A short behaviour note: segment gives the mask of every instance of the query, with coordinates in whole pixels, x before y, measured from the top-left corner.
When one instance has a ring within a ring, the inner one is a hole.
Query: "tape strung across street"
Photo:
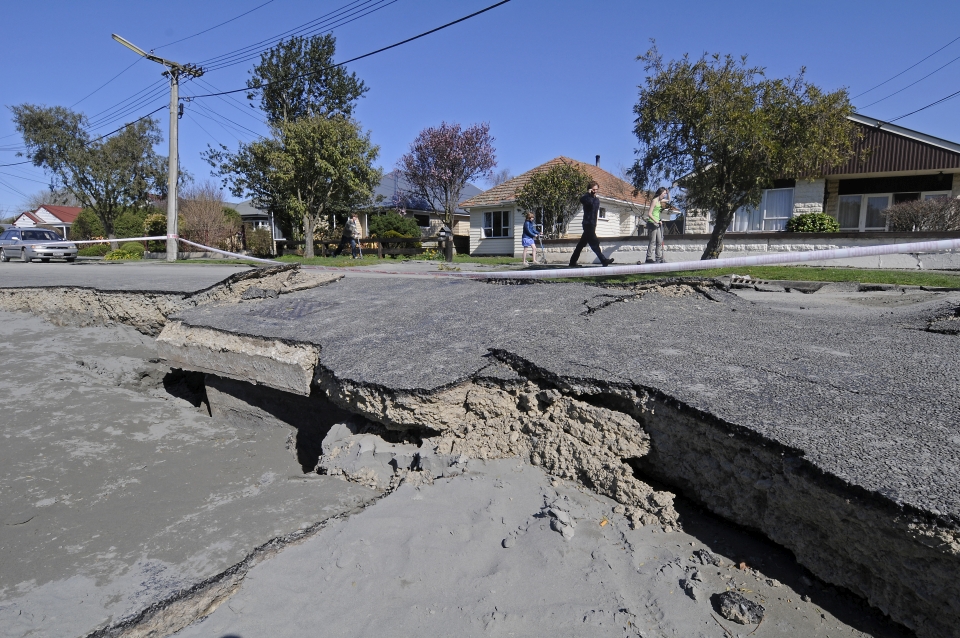
[[[704,270],[716,268],[758,266],[896,254],[929,253],[960,250],[960,239],[943,240],[849,248],[777,253],[754,256],[649,264],[568,268],[498,272],[462,272],[450,271],[424,274],[427,276],[478,279],[550,279],[574,277],[592,277]],[[177,239],[184,244],[231,257],[267,264],[277,264],[282,262],[254,257],[199,244],[182,238]],[[96,240],[70,241],[75,244],[140,241],[166,241],[166,236],[122,238],[110,240]],[[345,271],[351,268],[330,266],[318,268],[325,270]],[[382,274],[394,274],[393,271],[367,270]]]

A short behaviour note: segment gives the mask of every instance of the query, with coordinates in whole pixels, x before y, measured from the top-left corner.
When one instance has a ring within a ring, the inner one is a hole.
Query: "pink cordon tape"
[[[438,275],[476,279],[540,279],[607,276],[648,273],[691,271],[729,267],[738,267],[781,264],[895,254],[930,253],[960,250],[960,239],[934,241],[800,252],[777,253],[759,256],[739,257],[666,263],[580,268],[567,268],[552,270],[518,271],[481,273],[476,272],[438,273]]]
[[[166,237],[168,239],[177,239],[180,237],[176,234],[167,234]]]
[[[215,248],[189,241],[179,237],[179,241],[190,246],[202,249],[209,252],[214,252],[233,257],[251,261],[273,265],[281,264],[283,262],[258,258]]]

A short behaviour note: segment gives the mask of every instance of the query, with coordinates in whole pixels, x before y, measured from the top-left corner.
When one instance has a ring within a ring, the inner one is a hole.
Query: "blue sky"
[[[749,55],[749,60],[777,76],[794,74],[805,65],[808,79],[826,89],[848,87],[853,97],[907,68],[960,36],[960,2],[749,1],[726,3],[691,0],[657,3],[621,0],[513,0],[506,5],[437,34],[349,65],[370,87],[356,114],[381,149],[380,165],[390,171],[420,129],[445,121],[490,123],[500,165],[517,174],[560,154],[590,162],[599,153],[602,166],[612,172],[633,162],[632,109],[645,72],[636,58],[654,37],[665,58],[714,52]],[[275,0],[230,23],[194,38],[163,47],[261,5],[267,0],[166,0],[162,3],[145,0],[36,0],[5,5],[0,74],[0,165],[18,161],[13,152],[23,143],[15,133],[7,106],[23,103],[72,106],[92,116],[155,84],[157,94],[125,112],[113,113],[95,133],[104,133],[169,102],[159,65],[140,60],[109,37],[114,31],[146,49],[179,62],[197,62],[271,38],[346,5],[352,0]],[[485,7],[495,0],[384,0],[377,11],[335,29],[340,60],[369,52]],[[233,149],[266,129],[241,92],[232,99],[209,99],[186,104],[186,115],[180,122],[181,164],[199,179],[209,178],[209,168],[199,157],[208,144],[224,143]],[[960,39],[907,72],[853,102],[864,114],[886,120],[900,116],[960,89]],[[46,187],[43,170],[27,166],[0,167],[0,217],[23,210],[24,197]],[[960,97],[896,122],[905,127],[960,142]],[[185,95],[243,87],[252,61],[208,73],[201,81],[183,85]],[[156,114],[166,135],[166,111]],[[122,71],[121,75],[91,96],[83,98]]]

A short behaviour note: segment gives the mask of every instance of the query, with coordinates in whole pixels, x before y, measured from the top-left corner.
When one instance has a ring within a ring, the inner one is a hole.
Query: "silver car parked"
[[[0,233],[0,261],[6,262],[13,258],[17,258],[29,264],[33,259],[39,259],[44,262],[48,262],[52,259],[63,259],[69,262],[75,261],[77,254],[77,247],[74,243],[65,241],[54,231],[38,228],[10,228]]]

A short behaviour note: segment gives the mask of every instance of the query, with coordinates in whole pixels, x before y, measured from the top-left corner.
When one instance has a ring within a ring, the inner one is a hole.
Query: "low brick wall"
[[[769,253],[796,252],[885,245],[960,238],[960,232],[942,233],[901,233],[887,232],[865,233],[799,233],[772,232],[768,233],[726,233],[721,257],[747,256]],[[951,252],[876,256],[813,262],[804,262],[808,265],[827,265],[866,268],[951,269],[960,269],[960,250]],[[648,243],[647,237],[632,237],[599,238],[605,256],[613,256],[618,264],[642,263],[645,259]],[[710,236],[706,234],[688,234],[684,235],[668,235],[665,239],[664,259],[669,262],[698,260],[705,249]],[[548,263],[567,263],[578,239],[544,240]],[[592,263],[597,260],[588,246],[580,256],[580,264]]]

